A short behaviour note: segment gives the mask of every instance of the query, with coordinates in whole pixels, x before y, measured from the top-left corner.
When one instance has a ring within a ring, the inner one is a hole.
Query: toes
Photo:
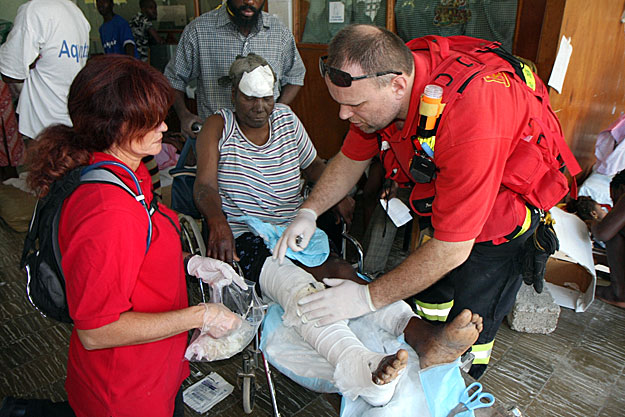
[[[472,318],[473,315],[471,311],[467,309],[463,309],[458,316],[451,322],[453,323],[459,327],[463,327],[467,325],[471,322]]]
[[[404,364],[407,363],[408,359],[409,356],[407,351],[404,349],[400,349],[397,353],[396,355],[397,359],[398,359],[404,363]]]

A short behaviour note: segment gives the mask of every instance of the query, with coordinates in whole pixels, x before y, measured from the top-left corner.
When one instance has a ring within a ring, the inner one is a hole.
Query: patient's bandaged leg
[[[342,394],[352,399],[360,396],[374,406],[386,404],[391,398],[400,376],[388,384],[378,385],[372,381],[372,374],[387,355],[370,351],[360,341],[349,328],[346,320],[322,327],[315,327],[315,323],[303,323],[297,312],[297,302],[303,297],[313,292],[323,289],[323,284],[317,282],[312,275],[285,259],[281,266],[278,261],[269,257],[264,263],[259,280],[263,295],[280,304],[284,308],[283,324],[288,327],[292,327],[335,368],[333,383],[339,388]]]

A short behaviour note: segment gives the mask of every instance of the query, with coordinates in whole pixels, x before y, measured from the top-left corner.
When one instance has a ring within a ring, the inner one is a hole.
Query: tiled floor
[[[498,334],[490,368],[481,380],[486,390],[492,392],[504,407],[518,406],[525,416],[535,417],[572,416],[578,417],[603,416],[625,416],[625,311],[597,301],[584,314],[562,309],[557,329],[551,335],[534,335],[517,333],[504,324]],[[60,400],[64,398],[63,384],[70,328],[42,317],[27,303],[24,290],[25,275],[17,268],[24,235],[12,231],[0,219],[0,337],[0,398],[9,395]],[[336,402],[336,397],[323,395],[305,390],[278,373],[273,373],[281,416],[335,416],[339,414],[331,404]],[[194,364],[187,386],[196,381],[213,370],[236,386],[236,375],[242,360],[238,355],[231,359],[210,364]],[[235,387],[234,393],[216,406],[208,414],[214,416],[242,416],[241,391]],[[272,416],[272,410],[263,373],[259,370],[257,374],[258,391],[253,416]],[[401,250],[401,240],[399,236],[392,260],[396,262],[407,254]],[[186,416],[198,415],[188,408]]]

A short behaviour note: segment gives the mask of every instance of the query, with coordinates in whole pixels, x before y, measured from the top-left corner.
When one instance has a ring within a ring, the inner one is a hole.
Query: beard
[[[236,26],[242,28],[247,29],[251,29],[256,26],[262,9],[263,4],[259,9],[257,9],[251,6],[244,5],[237,9],[233,4],[232,0],[227,0],[227,4],[228,10],[232,13],[231,17]],[[245,10],[250,10],[255,13],[251,16],[246,16],[241,13]]]

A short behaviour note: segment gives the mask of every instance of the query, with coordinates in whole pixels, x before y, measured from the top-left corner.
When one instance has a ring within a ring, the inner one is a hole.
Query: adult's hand
[[[200,279],[214,288],[222,288],[229,285],[233,282],[242,289],[247,289],[247,285],[244,281],[229,264],[213,258],[196,255],[189,259],[187,266],[188,273]]]
[[[349,228],[353,220],[353,215],[355,207],[355,200],[351,196],[347,196],[338,203],[332,208],[334,212],[338,218],[336,224],[340,223],[340,220],[343,219]]]
[[[183,115],[179,115],[180,122],[182,131],[185,135],[191,137],[195,139],[200,130],[193,130],[194,124],[201,126],[203,124],[203,120],[199,116],[187,111]]]
[[[241,324],[242,319],[236,314],[229,310],[227,307],[220,303],[204,303],[205,310],[204,314],[203,323],[201,330],[203,333],[207,333],[214,338],[220,338],[228,335],[238,328]]]
[[[397,192],[398,186],[397,182],[394,181],[389,179],[386,179],[382,188],[382,190],[380,194],[380,199],[385,199],[389,200],[397,196]]]
[[[208,226],[209,234],[207,243],[206,254],[209,257],[217,259],[231,264],[233,260],[239,261],[239,258],[236,253],[235,239],[225,217],[221,216],[217,217],[207,218],[206,221]]]
[[[295,218],[283,233],[273,249],[273,259],[279,259],[280,263],[283,261],[288,247],[297,252],[306,248],[316,229],[316,223],[317,215],[314,210],[306,208],[301,208]]]
[[[355,318],[376,310],[372,302],[368,285],[362,285],[349,280],[334,278],[327,278],[322,281],[331,288],[326,289],[304,297],[298,301],[300,313],[305,316],[307,321],[313,321],[318,320],[318,324],[322,326],[334,323],[341,320],[346,319]]]

